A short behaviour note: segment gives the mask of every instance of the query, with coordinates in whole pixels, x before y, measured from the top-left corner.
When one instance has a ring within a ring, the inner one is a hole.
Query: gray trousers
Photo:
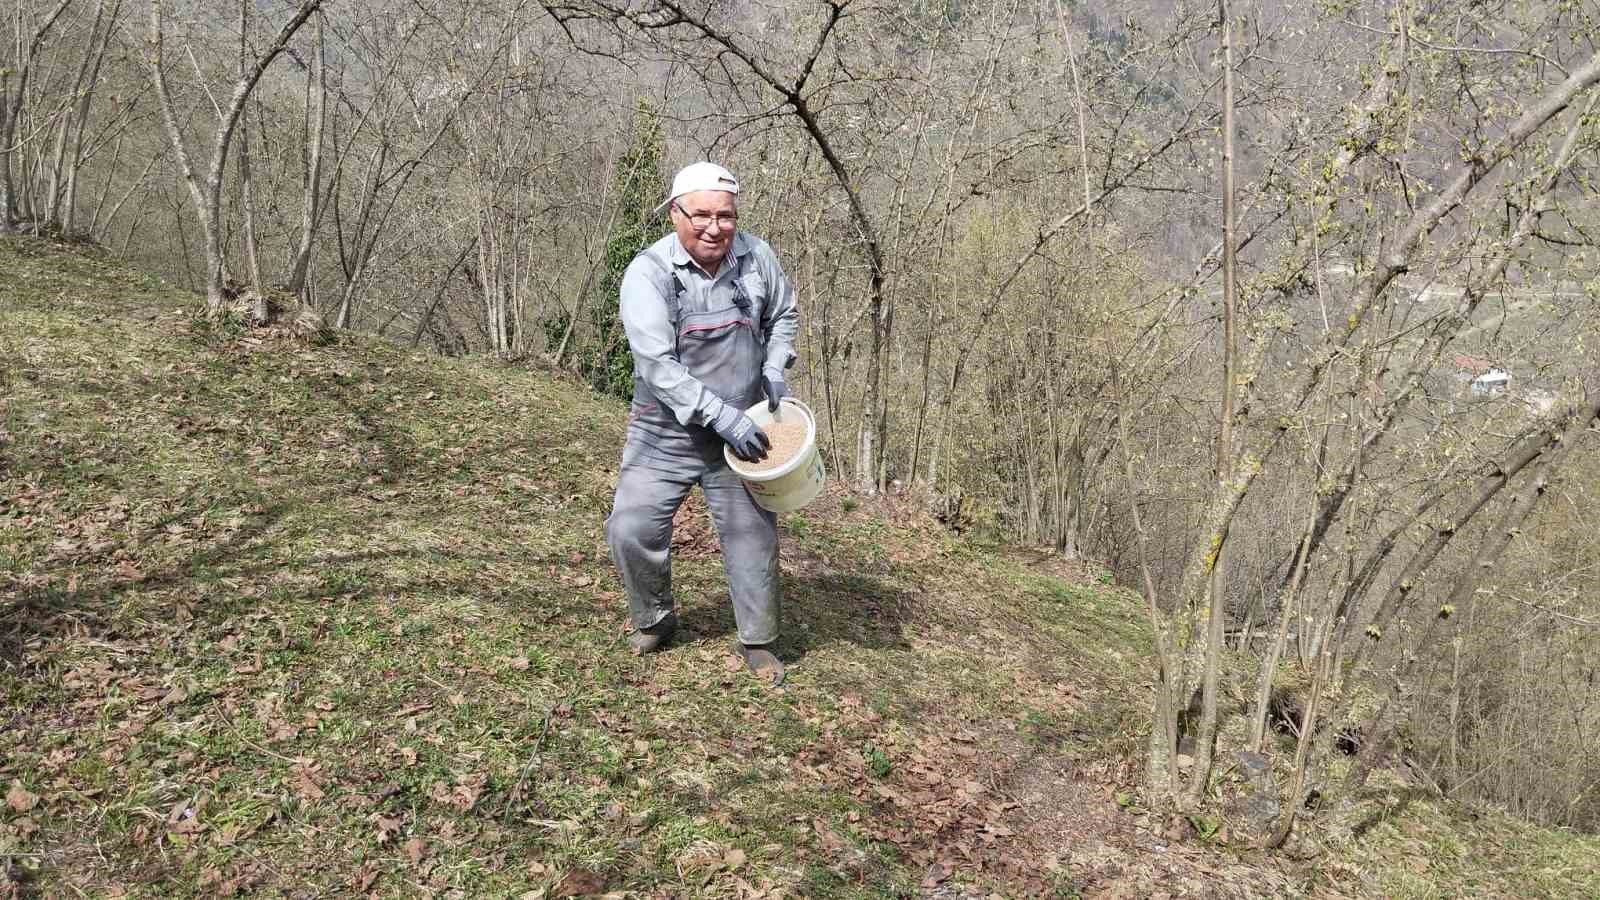
[[[721,457],[719,441],[712,452],[663,454],[658,447],[643,447],[642,435],[630,429],[611,515],[605,525],[610,554],[622,577],[634,628],[647,628],[660,622],[673,608],[670,551],[673,517],[693,485],[700,484],[721,544],[724,567],[740,641],[748,646],[773,642],[779,633],[778,546],[775,514],[756,505],[741,481]]]

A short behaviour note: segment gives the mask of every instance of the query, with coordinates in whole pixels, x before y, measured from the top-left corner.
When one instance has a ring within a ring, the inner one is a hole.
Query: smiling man
[[[663,209],[668,209],[673,231],[636,256],[625,273],[620,292],[620,312],[634,360],[634,394],[613,510],[606,523],[607,541],[625,586],[633,628],[628,640],[636,654],[657,651],[668,644],[678,623],[671,587],[670,548],[673,516],[694,484],[700,484],[719,538],[738,634],[738,649],[753,674],[780,683],[785,669],[772,650],[779,624],[777,528],[775,515],[757,506],[721,453],[725,445],[741,460],[764,459],[771,443],[744,411],[764,396],[772,410],[788,392],[783,374],[794,363],[798,317],[792,289],[770,245],[737,228],[739,182],[726,168],[702,161],[678,171]]]

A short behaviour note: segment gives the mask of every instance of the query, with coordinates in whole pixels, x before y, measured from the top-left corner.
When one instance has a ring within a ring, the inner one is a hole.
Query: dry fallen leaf
[[[25,813],[33,809],[39,802],[39,796],[28,792],[22,785],[20,781],[14,780],[11,785],[6,796],[7,806],[19,813]]]
[[[297,768],[293,787],[303,799],[310,801],[319,801],[325,797],[325,793],[317,783],[309,771],[303,768]]]
[[[419,865],[426,856],[428,851],[426,842],[421,837],[413,837],[402,845],[403,853],[413,866]]]
[[[78,757],[77,752],[66,748],[60,748],[51,752],[44,761],[45,766],[52,770],[58,770]]]
[[[386,817],[381,814],[374,814],[374,821],[377,827],[377,839],[380,844],[387,842],[391,837],[399,831],[403,824],[403,817]]]
[[[604,881],[596,874],[583,869],[573,869],[566,873],[557,884],[551,896],[557,898],[577,897],[601,893],[605,888]]]

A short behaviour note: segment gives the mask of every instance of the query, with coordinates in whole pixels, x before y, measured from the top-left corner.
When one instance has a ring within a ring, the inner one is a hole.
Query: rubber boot
[[[628,643],[636,656],[659,651],[669,643],[677,626],[677,613],[672,612],[663,617],[659,622],[649,628],[636,630],[629,634]]]
[[[746,645],[740,642],[736,646],[748,670],[758,678],[775,686],[781,685],[785,677],[786,671],[783,664],[770,649],[770,645]]]

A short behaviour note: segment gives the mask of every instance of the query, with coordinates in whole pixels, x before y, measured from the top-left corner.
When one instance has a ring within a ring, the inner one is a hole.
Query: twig
[[[1478,47],[1433,43],[1409,32],[1405,35],[1407,40],[1427,49],[1441,52],[1458,53],[1471,53],[1489,55],[1519,55],[1526,56],[1551,66],[1564,77],[1571,73],[1557,61],[1535,51],[1512,47]],[[1344,23],[1360,30],[1387,37],[1400,37],[1399,31],[1377,28],[1357,22],[1348,21]]]
[[[1561,612],[1534,601],[1526,600],[1513,594],[1507,594],[1520,603],[1529,608],[1567,622],[1588,627],[1595,627],[1600,628],[1600,620],[1593,620]]]
[[[275,752],[256,743],[244,735],[234,724],[231,719],[218,703],[213,703],[213,709],[221,720],[239,740],[257,751],[292,765],[297,765],[299,761]]]
[[[224,120],[224,113],[212,92],[204,73],[193,53],[192,47],[186,47],[187,56],[190,61],[206,95],[210,102],[219,121]]]
[[[548,709],[543,719],[539,733],[526,764],[517,783],[509,794],[502,816],[502,825],[508,824],[513,806],[518,801],[533,767],[538,760],[556,710],[570,701],[571,697],[564,697]]]
[[[427,681],[447,695],[455,693],[455,689],[436,678],[426,672],[418,672],[417,674],[422,676]]]

